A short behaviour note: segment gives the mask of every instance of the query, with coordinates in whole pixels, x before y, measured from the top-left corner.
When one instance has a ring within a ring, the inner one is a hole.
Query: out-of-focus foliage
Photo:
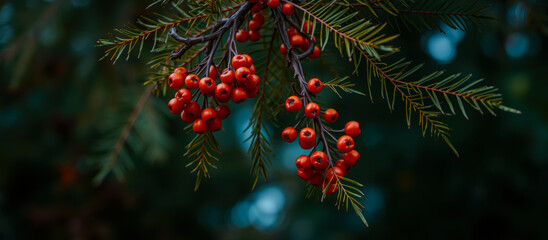
[[[486,13],[499,20],[486,22],[481,32],[471,30],[465,34],[457,31],[426,32],[424,36],[406,32],[396,40],[405,54],[428,64],[430,72],[444,67],[449,72],[466,72],[485,79],[485,83],[499,87],[505,98],[505,104],[522,110],[522,115],[500,113],[496,118],[471,112],[472,121],[460,116],[450,121],[454,131],[453,144],[461,153],[459,159],[441,143],[417,137],[421,129],[401,130],[406,125],[403,111],[389,112],[377,95],[373,104],[368,97],[339,91],[345,104],[337,106],[342,121],[360,119],[364,133],[358,146],[364,157],[349,176],[364,185],[364,213],[371,227],[365,229],[352,213],[345,214],[304,198],[306,190],[294,172],[294,158],[298,150],[274,137],[275,141],[268,183],[259,182],[252,193],[247,138],[252,132],[245,131],[254,103],[239,106],[217,137],[223,157],[212,171],[212,180],[203,182],[199,191],[194,193],[194,177],[185,166],[192,160],[184,157],[185,145],[193,139],[186,135],[178,117],[166,113],[164,97],[149,96],[132,123],[131,118],[146,88],[141,85],[148,71],[147,66],[135,58],[112,65],[108,61],[97,62],[104,50],[94,48],[95,41],[113,28],[120,28],[151,12],[161,3],[143,11],[152,1],[26,0],[0,1],[0,133],[0,239],[114,239],[249,238],[315,239],[322,238],[362,239],[425,238],[476,238],[547,239],[548,232],[544,226],[548,213],[548,190],[545,185],[548,180],[548,82],[544,82],[547,60],[546,8],[533,2],[494,1]],[[131,169],[121,181],[109,175],[101,185],[93,185],[98,161],[106,161],[111,154],[119,154],[118,160],[132,159]],[[354,65],[343,62],[334,48],[319,60],[331,66],[320,69],[306,68],[316,72],[321,79],[334,79],[332,72],[351,73]],[[131,126],[122,152],[112,151],[130,122]],[[321,100],[333,104],[342,101],[333,93]],[[365,81],[355,81],[358,90],[367,94]],[[273,136],[278,136],[279,131],[268,123],[263,124]],[[290,116],[282,114],[280,125],[291,121]],[[396,110],[403,110],[406,106],[395,104]],[[147,50],[142,55],[153,56]]]

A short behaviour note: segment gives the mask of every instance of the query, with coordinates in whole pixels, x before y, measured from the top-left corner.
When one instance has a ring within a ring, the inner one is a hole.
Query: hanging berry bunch
[[[470,81],[470,76],[451,75],[443,77],[442,71],[415,78],[420,66],[413,67],[411,62],[393,57],[399,49],[388,44],[398,35],[388,35],[387,32],[400,31],[399,26],[406,26],[409,30],[440,29],[442,23],[459,30],[469,30],[471,26],[480,26],[486,9],[456,0],[439,3],[405,3],[398,0],[376,1],[327,1],[267,0],[229,1],[210,0],[204,1],[181,1],[157,0],[150,6],[158,4],[175,12],[175,18],[160,14],[158,19],[142,18],[137,24],[118,31],[118,35],[108,40],[99,40],[99,45],[109,47],[104,57],[116,61],[125,52],[128,58],[136,48],[140,54],[146,40],[153,39],[153,57],[149,64],[153,72],[147,83],[150,87],[146,90],[154,93],[174,96],[167,104],[170,111],[177,115],[197,136],[188,144],[186,156],[197,175],[196,189],[204,177],[209,177],[208,167],[213,166],[210,159],[218,159],[219,146],[212,133],[223,128],[222,121],[229,117],[231,109],[248,99],[257,98],[250,119],[251,141],[249,152],[252,160],[252,172],[255,176],[254,187],[260,177],[267,178],[271,141],[265,121],[275,122],[284,105],[290,116],[297,115],[295,124],[280,131],[281,140],[295,142],[303,149],[310,150],[309,155],[295,156],[297,176],[308,182],[309,194],[318,193],[322,200],[336,192],[336,206],[348,209],[350,205],[366,224],[362,211],[363,206],[358,199],[364,194],[357,188],[362,185],[348,178],[351,168],[356,169],[361,154],[355,149],[359,144],[356,138],[362,133],[358,121],[348,121],[343,129],[334,129],[340,113],[335,109],[319,105],[315,99],[329,89],[341,96],[338,91],[349,93],[360,93],[349,80],[353,76],[335,77],[329,81],[320,81],[317,68],[331,68],[326,62],[341,61],[334,55],[326,61],[317,61],[325,50],[336,52],[354,67],[354,73],[362,72],[372,100],[372,90],[376,86],[392,111],[397,100],[403,101],[406,120],[409,126],[415,118],[424,134],[442,139],[458,155],[449,138],[450,129],[441,119],[459,112],[467,117],[466,108],[494,114],[495,109],[520,113],[502,104],[502,98],[493,86],[478,86],[480,81]],[[308,61],[316,67],[305,73],[302,61]],[[102,168],[101,177],[117,163],[110,162]],[[243,46],[261,51],[242,52],[237,49]],[[341,113],[352,119],[351,113]]]

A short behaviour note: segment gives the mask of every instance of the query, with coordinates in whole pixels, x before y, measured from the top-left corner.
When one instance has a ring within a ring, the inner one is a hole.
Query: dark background
[[[296,176],[293,161],[299,153],[295,144],[285,144],[277,137],[280,130],[273,127],[275,153],[268,183],[262,183],[251,193],[252,179],[243,131],[253,103],[238,106],[217,137],[222,146],[223,154],[217,170],[212,170],[212,178],[204,181],[198,192],[193,191],[194,177],[185,166],[184,147],[190,140],[177,116],[166,113],[167,97],[150,97],[137,122],[127,156],[134,165],[120,181],[110,175],[101,185],[93,184],[98,162],[108,156],[131,112],[145,88],[140,84],[147,79],[148,50],[141,57],[119,62],[98,61],[105,49],[94,47],[96,40],[144,15],[151,16],[152,10],[144,11],[148,1],[34,0],[0,1],[0,239],[352,239],[548,239],[548,105],[546,73],[547,59],[546,3],[538,2],[491,1],[491,14],[497,21],[487,21],[483,28],[465,34],[448,30],[446,34],[427,32],[423,35],[405,32],[394,44],[402,46],[402,56],[427,64],[421,74],[445,68],[449,73],[470,73],[501,89],[506,105],[522,110],[523,114],[518,115],[497,111],[497,118],[468,110],[469,120],[460,115],[446,120],[452,128],[453,142],[462,157],[457,158],[443,142],[421,136],[416,120],[408,131],[401,104],[391,113],[373,87],[373,104],[368,97],[345,94],[343,101],[330,94],[323,100],[341,112],[340,124],[351,119],[360,120],[363,132],[357,143],[363,158],[349,176],[363,184],[365,215],[371,227],[364,227],[355,213],[335,210],[332,198],[323,203],[305,198],[305,184]],[[322,60],[333,63],[341,71],[351,71],[335,53],[324,53]],[[362,76],[353,78],[361,91],[367,92]],[[306,72],[316,71],[327,80],[332,77],[308,65]],[[290,124],[288,115],[282,115],[280,125]]]

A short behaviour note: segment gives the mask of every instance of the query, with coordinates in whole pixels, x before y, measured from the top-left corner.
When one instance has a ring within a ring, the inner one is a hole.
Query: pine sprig
[[[342,78],[336,78],[324,83],[324,86],[329,88],[339,96],[339,98],[343,98],[342,97],[337,89],[337,88],[347,93],[354,93],[362,95],[366,96],[365,95],[365,94],[361,92],[354,89],[352,88],[356,85],[355,84],[347,81],[349,78],[349,76],[346,76]]]
[[[480,29],[483,25],[482,20],[493,19],[486,14],[488,7],[487,5],[480,6],[477,1],[446,0],[442,1],[433,0],[411,1],[397,0],[375,1],[371,2],[358,0],[359,3],[349,4],[355,7],[365,7],[378,18],[380,22],[387,22],[393,27],[399,30],[404,28],[410,31],[416,30],[421,32],[427,30],[433,30],[442,31],[442,23],[454,29],[458,29],[464,31],[470,31],[472,27]]]
[[[188,167],[194,167],[191,173],[196,173],[197,178],[194,190],[197,191],[203,178],[210,178],[208,167],[217,168],[213,163],[212,165],[212,160],[218,161],[219,159],[213,154],[219,154],[221,153],[219,145],[212,133],[208,131],[206,133],[197,135],[186,147],[186,152],[183,156],[194,159],[185,166]]]

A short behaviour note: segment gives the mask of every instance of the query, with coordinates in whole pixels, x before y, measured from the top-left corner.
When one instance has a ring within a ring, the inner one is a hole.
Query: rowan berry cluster
[[[214,132],[220,130],[222,126],[222,120],[226,119],[231,112],[229,107],[224,104],[231,100],[238,104],[243,102],[248,98],[253,98],[257,96],[259,89],[260,78],[255,73],[255,69],[252,58],[248,54],[233,56],[231,63],[231,68],[226,68],[219,74],[217,67],[213,65],[209,68],[208,75],[201,78],[194,74],[190,74],[184,67],[177,67],[167,80],[170,88],[178,90],[174,98],[169,101],[168,106],[170,111],[174,114],[180,114],[183,122],[192,123],[193,131],[197,133],[204,133],[208,131]],[[200,97],[203,97],[202,106],[198,102]],[[210,105],[216,104],[215,110]],[[211,96],[214,101],[209,101]]]
[[[305,155],[299,156],[296,161],[296,165],[298,169],[297,175],[312,185],[319,186],[329,195],[338,191],[338,178],[345,176],[360,158],[360,154],[354,149],[355,145],[354,138],[361,134],[361,130],[358,122],[354,121],[350,121],[346,123],[344,130],[332,130],[327,128],[319,118],[320,114],[323,114],[323,120],[327,123],[335,123],[339,116],[337,111],[332,108],[322,111],[317,103],[309,101],[304,108],[304,115],[298,123],[293,127],[286,127],[282,132],[282,137],[285,141],[290,143],[299,138],[298,143],[302,149],[313,149],[309,156]],[[287,98],[285,104],[286,110],[293,113],[299,112],[303,107],[304,96],[300,97],[295,95]],[[323,88],[323,84],[318,78],[312,78],[308,82],[306,91],[311,94],[317,94],[321,92]],[[306,117],[313,121],[313,129],[307,126],[301,129],[298,134],[296,129]],[[328,145],[326,135],[337,141],[336,144],[337,153],[333,147]],[[338,132],[343,132],[346,134],[336,139],[332,134]],[[342,158],[334,163],[331,153],[338,156]],[[323,151],[315,150],[323,142]]]

